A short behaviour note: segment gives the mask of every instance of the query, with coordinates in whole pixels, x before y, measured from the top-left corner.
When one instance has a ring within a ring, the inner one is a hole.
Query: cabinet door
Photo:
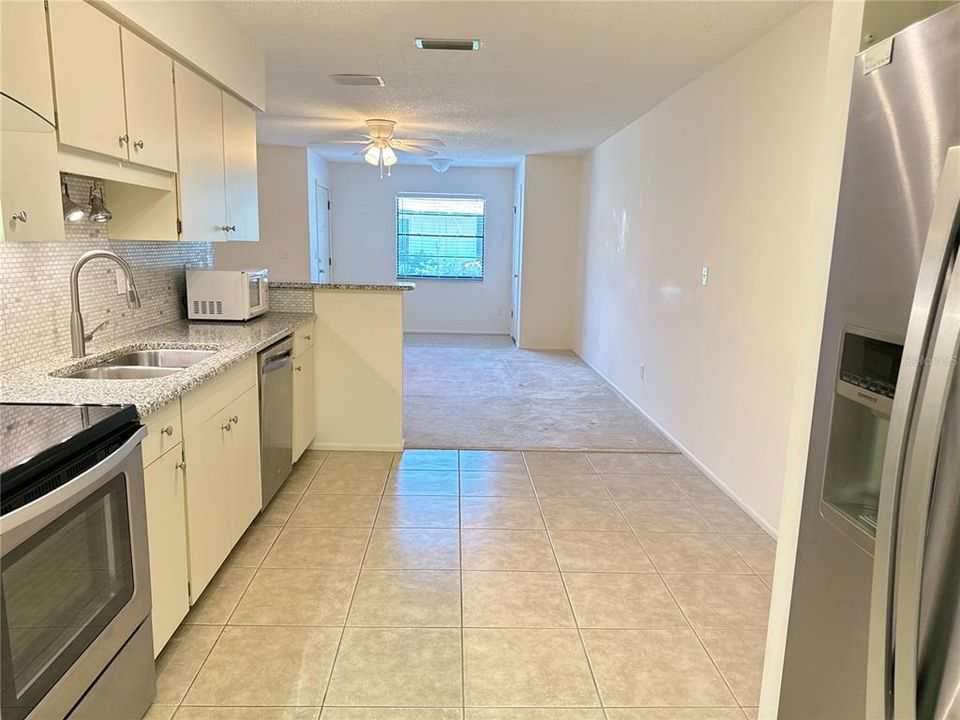
[[[176,173],[177,165],[176,142],[176,125],[174,105],[173,62],[171,58],[124,28],[121,32],[123,60],[123,77],[129,145],[129,159],[133,162]]]
[[[294,360],[293,389],[293,456],[295,461],[299,458],[312,441],[315,435],[315,378],[314,349],[310,347],[298,355]]]
[[[121,159],[127,159],[126,129],[119,25],[88,3],[69,0],[52,0],[49,6],[50,32],[59,138],[61,143]]]
[[[181,239],[188,241],[213,241],[224,240],[225,211],[223,133],[221,91],[198,75],[175,62],[175,83],[179,197],[182,227]]]
[[[183,471],[178,465],[181,461],[181,446],[177,445],[145,468],[144,477],[152,604],[152,625],[155,657],[160,652],[189,610],[187,540]]]
[[[0,135],[0,210],[3,220],[1,237],[6,240],[27,241],[60,242],[64,241],[64,223],[59,178],[56,133],[4,131]]]
[[[43,0],[30,0],[22,2],[0,2],[0,90],[37,113],[53,125],[54,121],[54,111],[46,18]]]
[[[223,129],[227,226],[231,228],[227,235],[227,240],[259,241],[259,224],[257,178],[256,121],[255,112],[227,93],[223,93]]]
[[[229,514],[226,510],[228,499],[228,477],[233,466],[229,460],[228,447],[229,432],[224,429],[227,413],[219,412],[185,433],[184,441],[186,464],[186,496],[191,604],[195,603],[230,551]]]
[[[237,542],[261,509],[262,495],[260,465],[259,414],[258,387],[252,387],[227,406],[225,412],[232,426],[227,439],[229,471],[226,478],[227,490],[225,497],[229,508],[230,547]]]

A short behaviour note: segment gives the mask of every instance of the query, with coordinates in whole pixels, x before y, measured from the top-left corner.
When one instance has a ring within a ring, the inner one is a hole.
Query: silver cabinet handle
[[[228,232],[235,232],[236,230],[236,225],[230,225],[228,226],[224,226],[224,230]]]
[[[176,463],[175,468],[176,466],[176,469],[184,470],[185,471],[187,467],[187,465],[185,461],[181,461],[181,462]]]
[[[228,422],[222,425],[222,429],[226,431],[230,431],[232,428],[231,422],[230,424],[229,420]]]
[[[312,335],[305,335],[304,338],[305,341],[309,341],[312,339]]]
[[[129,136],[126,134],[124,134],[119,136],[118,140],[121,147],[124,145],[129,143]]]
[[[166,435],[171,436],[173,435],[174,429],[172,425],[167,425],[161,429],[161,433]]]
[[[239,416],[235,415],[231,418],[230,419],[230,423],[235,424],[239,424]]]
[[[133,147],[137,150],[142,150],[144,147],[144,141],[142,140],[138,140],[134,142]]]
[[[302,365],[298,365],[294,367],[297,372],[302,372]]]
[[[26,210],[21,210],[11,215],[11,221],[15,222],[28,223],[28,216]]]

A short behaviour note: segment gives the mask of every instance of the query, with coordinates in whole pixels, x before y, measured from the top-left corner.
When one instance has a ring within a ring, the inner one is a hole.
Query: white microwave
[[[210,320],[245,321],[265,313],[268,309],[268,299],[269,285],[267,268],[240,271],[222,270],[186,270],[187,302],[188,319]]]

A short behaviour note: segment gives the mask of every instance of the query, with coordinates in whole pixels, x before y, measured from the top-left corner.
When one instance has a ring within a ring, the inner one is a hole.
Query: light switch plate
[[[709,265],[703,265],[701,269],[701,275],[700,280],[702,286],[707,286],[708,282],[709,270]]]

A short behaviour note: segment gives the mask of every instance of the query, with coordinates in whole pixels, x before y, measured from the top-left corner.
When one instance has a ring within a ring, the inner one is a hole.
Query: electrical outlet
[[[703,265],[701,269],[701,273],[700,280],[702,286],[707,286],[708,282],[709,272],[709,265]]]

